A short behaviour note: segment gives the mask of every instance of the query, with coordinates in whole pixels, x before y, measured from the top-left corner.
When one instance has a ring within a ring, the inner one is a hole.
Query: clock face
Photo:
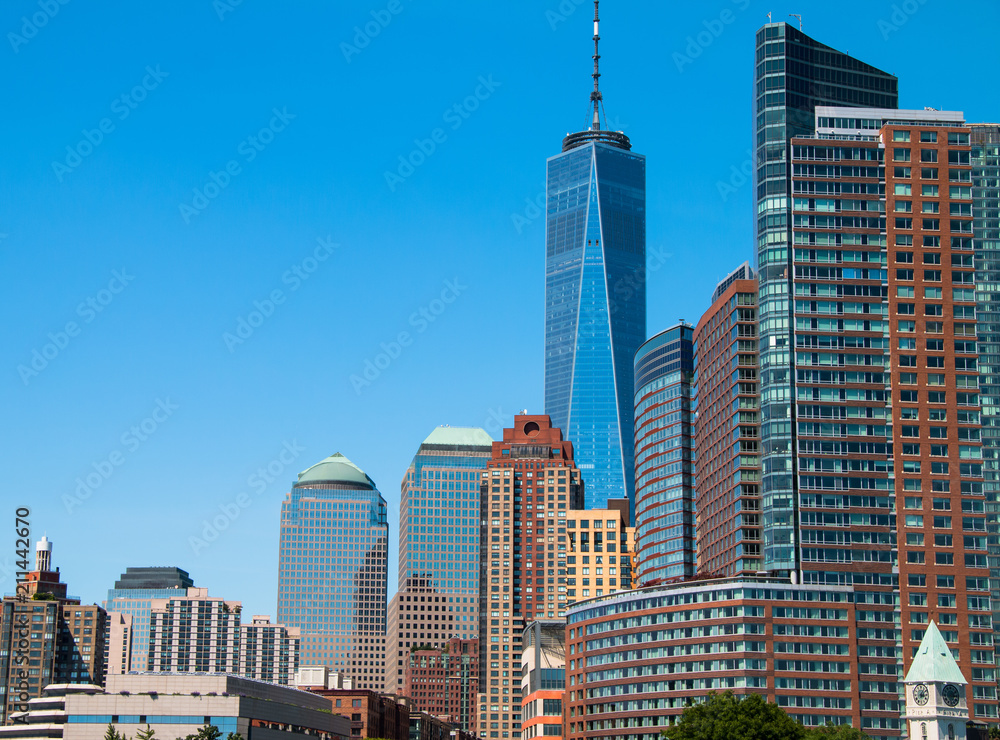
[[[913,689],[913,699],[916,704],[923,707],[928,702],[929,696],[929,692],[927,686],[923,684],[916,684]]]
[[[942,689],[942,697],[945,704],[950,707],[955,707],[959,703],[960,697],[960,691],[954,684],[946,684]]]

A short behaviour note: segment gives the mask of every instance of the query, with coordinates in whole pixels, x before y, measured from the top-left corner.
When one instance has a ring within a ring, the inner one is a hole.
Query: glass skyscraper
[[[441,426],[434,430],[421,444],[401,484],[398,588],[403,589],[408,578],[425,579],[438,593],[477,595],[479,582],[479,496],[480,474],[491,457],[493,439],[483,429]]]
[[[186,593],[194,584],[187,571],[174,567],[129,567],[109,591],[104,606],[106,612],[130,615],[132,619],[131,628],[132,650],[128,670],[137,671],[147,671],[147,663],[150,628],[150,610],[153,599],[169,599]]]
[[[483,429],[441,426],[432,431],[420,446],[402,480],[400,501],[398,590],[389,604],[387,643],[387,691],[402,694],[406,652],[413,646],[428,644],[439,647],[453,637],[472,639],[478,635],[480,501],[480,475],[491,458],[493,439]],[[434,609],[421,611],[420,607],[431,605]]]
[[[796,529],[796,472],[794,468],[794,421],[792,415],[793,376],[790,316],[790,289],[793,272],[791,244],[789,142],[791,137],[813,135],[816,105],[891,108],[898,107],[897,78],[812,39],[785,22],[764,25],[756,35],[754,148],[756,153],[755,173],[759,301],[762,477],[761,484],[764,569],[779,573],[798,569]]]
[[[646,336],[645,255],[645,156],[632,152],[629,138],[618,131],[590,130],[566,136],[562,153],[547,160],[545,342],[545,412],[574,445],[577,463],[586,481],[586,508],[606,508],[609,499],[628,498],[634,513],[633,383],[633,355]]]
[[[635,504],[635,582],[638,587],[653,581],[679,577],[689,577],[695,575],[695,471],[694,461],[692,391],[694,368],[692,326],[680,323],[657,334],[642,345],[636,354],[634,364],[636,392],[634,400],[636,461],[635,466],[636,499]]]
[[[338,453],[303,471],[282,504],[279,547],[278,622],[288,627],[297,627],[301,634],[300,665],[326,665],[354,680],[354,687],[382,691],[385,683],[385,655],[388,529],[386,503],[372,480],[347,458]]]
[[[978,348],[984,489],[987,518],[987,538],[994,631],[994,648],[1000,652],[1000,538],[1000,393],[1000,253],[1000,124],[971,124],[972,201],[978,332]]]

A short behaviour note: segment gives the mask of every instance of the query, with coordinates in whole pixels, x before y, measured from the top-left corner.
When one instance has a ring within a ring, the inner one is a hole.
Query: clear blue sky
[[[0,78],[6,102],[0,176],[0,252],[3,309],[1,382],[4,517],[30,504],[33,540],[47,532],[70,592],[97,602],[128,565],[179,565],[214,594],[241,600],[250,611],[274,615],[279,505],[299,470],[338,450],[371,474],[390,504],[390,592],[394,591],[399,482],[419,442],[438,424],[487,426],[495,435],[519,408],[542,411],[543,221],[530,204],[543,188],[545,158],[558,152],[562,136],[587,125],[592,4],[578,1],[483,3],[398,0],[275,3],[256,0],[91,3],[46,1],[6,0],[0,8]],[[648,159],[648,251],[665,259],[649,279],[648,330],[699,317],[718,278],[753,254],[751,188],[747,183],[723,201],[718,190],[749,157],[754,32],[767,19],[803,13],[806,33],[900,76],[901,105],[964,110],[970,122],[999,119],[993,75],[997,50],[998,6],[992,2],[860,2],[606,2],[602,5],[602,80],[608,114]],[[239,514],[206,548],[191,547],[221,506]],[[386,182],[423,139],[432,152],[400,181]],[[383,366],[367,386],[351,382],[377,359]],[[12,567],[14,544],[9,526],[0,563]],[[374,38],[354,38],[367,22]],[[379,360],[383,342],[396,357]],[[408,346],[392,347],[402,331]]]

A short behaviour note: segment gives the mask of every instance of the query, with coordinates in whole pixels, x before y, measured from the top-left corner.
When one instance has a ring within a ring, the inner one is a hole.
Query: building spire
[[[593,118],[591,130],[597,131],[601,130],[599,110],[603,99],[599,87],[599,80],[600,76],[599,67],[599,61],[600,57],[598,47],[600,37],[599,32],[599,11],[598,13],[599,0],[594,0],[594,53],[593,57],[594,63],[594,70],[592,75],[594,82],[594,89],[590,96],[593,106]]]

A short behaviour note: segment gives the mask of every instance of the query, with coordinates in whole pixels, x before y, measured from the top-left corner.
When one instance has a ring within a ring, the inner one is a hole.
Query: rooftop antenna
[[[772,12],[769,11],[767,14],[769,25],[772,21]]]
[[[790,13],[788,17],[795,17],[798,19],[799,23],[799,29],[801,32],[802,28],[802,16],[803,15],[799,14]]]
[[[594,82],[594,89],[589,98],[593,104],[593,119],[591,129],[595,131],[601,130],[600,123],[599,109],[603,99],[602,94],[599,89],[599,80],[600,76],[599,67],[599,61],[600,57],[598,49],[599,39],[599,11],[598,13],[599,0],[594,0],[594,53],[593,57],[594,63],[594,70],[592,75]]]

